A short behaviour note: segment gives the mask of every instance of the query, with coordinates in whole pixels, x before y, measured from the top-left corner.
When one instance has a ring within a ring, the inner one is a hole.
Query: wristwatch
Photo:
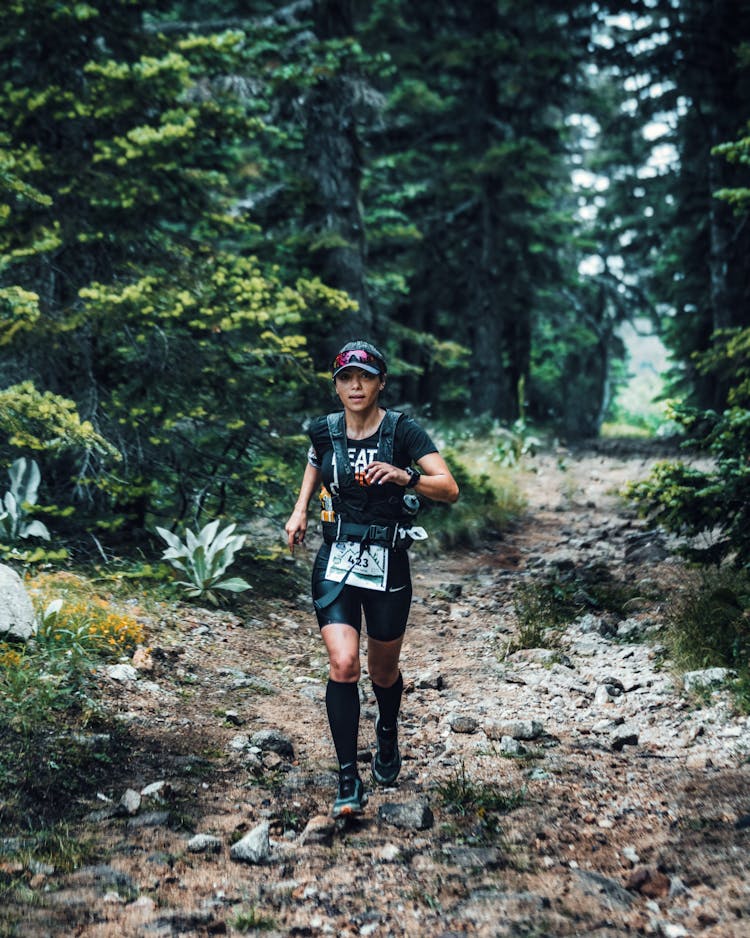
[[[412,467],[405,467],[405,470],[409,476],[409,479],[406,484],[405,488],[409,489],[415,487],[418,483],[421,477],[420,472]]]

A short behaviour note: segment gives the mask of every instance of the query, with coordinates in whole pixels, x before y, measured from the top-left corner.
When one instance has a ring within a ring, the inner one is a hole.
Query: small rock
[[[489,739],[501,739],[504,737],[510,737],[515,740],[532,740],[537,739],[544,734],[544,729],[543,724],[535,720],[521,720],[517,721],[512,721],[492,722],[485,725],[484,730]]]
[[[624,639],[633,642],[645,636],[653,627],[653,623],[649,620],[642,620],[635,618],[629,618],[618,622],[616,633],[618,638]]]
[[[503,865],[503,858],[499,849],[495,847],[480,847],[444,845],[443,852],[451,863],[459,866],[462,870],[473,869],[494,869]]]
[[[222,840],[216,836],[205,834],[196,834],[188,841],[187,850],[193,853],[216,853],[220,851],[222,846]]]
[[[264,771],[264,767],[263,762],[259,755],[253,752],[248,752],[243,755],[243,765],[245,769],[253,775],[256,776],[262,775]]]
[[[138,681],[139,673],[135,667],[127,664],[117,664],[108,666],[104,669],[107,676],[112,679],[121,682],[125,682]]]
[[[166,781],[161,780],[150,784],[149,784],[142,789],[140,793],[143,798],[152,798],[158,800],[163,800],[163,796],[168,793],[169,787]]]
[[[122,812],[128,815],[135,815],[139,811],[141,804],[141,795],[133,789],[127,789],[119,801],[119,806]]]
[[[658,870],[645,867],[638,867],[632,871],[624,887],[630,891],[635,891],[649,898],[656,899],[668,895],[670,887],[670,880],[665,874]]]
[[[396,844],[392,843],[387,843],[380,849],[376,855],[376,861],[383,863],[393,863],[398,861],[401,859],[402,855],[400,847]]]
[[[431,828],[434,822],[434,816],[428,804],[420,799],[405,803],[380,805],[378,812],[379,819],[400,829],[413,830],[423,830]]]
[[[133,667],[139,670],[152,671],[154,666],[152,657],[148,649],[141,646],[136,648],[131,660]]]
[[[670,898],[674,898],[679,896],[683,896],[689,894],[690,890],[679,876],[676,875],[671,877],[670,881],[669,894]]]
[[[268,860],[270,855],[269,822],[262,822],[229,849],[232,860],[254,864],[261,864]]]
[[[248,735],[236,735],[229,741],[229,748],[236,751],[242,751],[250,748],[251,744]]]
[[[299,841],[301,845],[312,845],[331,846],[335,830],[335,821],[326,815],[318,815],[310,819],[300,836]]]
[[[598,705],[605,705],[612,704],[614,700],[622,696],[623,692],[622,685],[618,686],[610,683],[602,683],[597,688],[594,697],[594,703]]]
[[[640,858],[634,847],[630,846],[627,846],[622,849],[622,853],[625,858],[634,865],[640,862]]]
[[[629,563],[648,564],[661,562],[669,556],[664,537],[659,531],[647,531],[628,535],[626,539],[624,554],[625,561]]]
[[[639,740],[639,733],[631,726],[626,724],[616,728],[612,734],[610,741],[611,748],[615,751],[621,751],[627,745],[637,745]]]
[[[271,770],[277,769],[284,763],[284,759],[277,753],[272,751],[265,754],[263,760],[263,764],[266,769]]]
[[[686,928],[680,924],[664,922],[660,924],[660,930],[664,938],[689,938],[690,934]]]
[[[415,689],[432,689],[439,690],[444,687],[444,679],[442,675],[431,670],[427,670],[422,672],[415,677],[414,682]]]
[[[602,618],[591,613],[587,613],[578,619],[577,619],[575,623],[582,633],[601,633]]]
[[[479,725],[477,720],[473,717],[466,715],[455,713],[449,714],[448,721],[447,721],[452,731],[461,734],[474,734],[478,729]]]
[[[32,603],[20,576],[15,570],[8,566],[0,563],[0,636],[3,640],[12,639],[26,641],[34,636],[37,631],[37,624]]]
[[[736,672],[726,668],[715,667],[706,669],[688,672],[683,675],[683,686],[686,692],[693,691],[719,685],[727,681],[736,677]]]
[[[151,812],[146,812],[137,816],[130,818],[127,825],[130,829],[165,826],[170,822],[170,813],[167,811],[153,811]]]
[[[577,870],[577,875],[583,894],[598,897],[606,897],[609,907],[613,904],[626,909],[632,907],[634,900],[630,892],[614,880],[595,871],[583,870]],[[577,863],[574,867],[575,861],[570,861],[571,868],[577,869]]]
[[[712,766],[713,762],[709,754],[705,752],[693,752],[688,755],[685,762],[686,767],[690,769],[705,769]]]
[[[503,736],[500,740],[499,750],[504,755],[512,757],[519,757],[525,754],[526,750],[519,741],[510,736]]]
[[[277,730],[273,729],[257,731],[250,739],[250,743],[264,751],[272,751],[283,757],[291,759],[294,757],[294,749],[292,741],[289,737]]]

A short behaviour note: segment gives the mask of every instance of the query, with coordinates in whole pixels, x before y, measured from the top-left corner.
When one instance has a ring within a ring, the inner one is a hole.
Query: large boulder
[[[0,564],[0,640],[12,639],[25,641],[34,636],[37,630],[37,624],[32,604],[28,594],[19,575],[10,567]]]

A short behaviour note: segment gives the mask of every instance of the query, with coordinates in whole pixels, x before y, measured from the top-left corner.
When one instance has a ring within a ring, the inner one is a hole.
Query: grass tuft
[[[500,816],[508,814],[524,804],[527,790],[504,791],[497,785],[474,781],[467,775],[464,762],[459,769],[446,781],[436,787],[441,802],[447,811],[459,818],[458,831],[469,844],[484,844],[497,843],[501,838]]]
[[[671,658],[681,671],[714,667],[733,668],[739,675],[732,685],[736,706],[741,712],[750,713],[750,570],[711,567],[697,570],[670,605],[666,632],[664,638]]]
[[[239,910],[231,921],[232,928],[239,932],[244,933],[251,931],[262,931],[275,929],[275,924],[274,920],[264,915],[254,907],[247,910]]]

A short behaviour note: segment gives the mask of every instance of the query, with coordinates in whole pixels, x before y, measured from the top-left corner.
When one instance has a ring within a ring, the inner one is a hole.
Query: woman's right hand
[[[307,511],[296,507],[285,526],[285,531],[288,538],[289,551],[293,554],[295,545],[303,545],[307,526]]]

